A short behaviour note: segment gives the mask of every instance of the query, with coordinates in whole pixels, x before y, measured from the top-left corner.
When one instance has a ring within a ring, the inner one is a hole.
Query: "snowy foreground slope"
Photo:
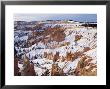
[[[80,26],[74,26],[62,28],[62,27],[58,29],[54,25],[48,26],[48,24],[46,24],[42,26],[43,28],[40,30],[37,28],[34,30],[30,30],[26,31],[26,30],[23,31],[19,30],[15,30],[15,34],[14,38],[15,44],[15,48],[17,51],[17,56],[19,59],[18,63],[18,67],[20,68],[19,72],[22,72],[24,69],[25,61],[23,60],[28,60],[29,62],[34,64],[34,69],[37,76],[96,76],[97,74],[97,28]],[[39,30],[40,32],[40,35],[36,34],[38,33]],[[20,36],[21,32],[23,34]],[[60,31],[59,33],[59,29],[61,29]],[[44,29],[46,30],[42,30],[42,29]],[[49,29],[51,30],[47,30],[47,29]]]

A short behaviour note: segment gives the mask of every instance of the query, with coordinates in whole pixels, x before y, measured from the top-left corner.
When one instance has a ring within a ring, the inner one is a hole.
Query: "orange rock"
[[[20,76],[21,75],[19,71],[20,69],[18,66],[18,60],[15,56],[14,61],[14,76]]]
[[[90,47],[85,47],[83,50],[83,52],[86,52],[90,50]]]

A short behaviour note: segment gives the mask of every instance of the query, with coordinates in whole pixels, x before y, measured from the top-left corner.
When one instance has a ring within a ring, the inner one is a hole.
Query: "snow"
[[[21,72],[23,69],[23,64],[19,64],[18,62],[18,67],[20,68],[19,72]]]
[[[23,36],[22,38],[21,36],[19,40],[23,41],[28,39],[28,36]]]
[[[78,61],[79,63],[80,58],[78,58],[73,61],[74,62],[69,61],[66,67],[65,69],[64,67],[64,73],[66,73],[71,69],[69,68],[74,69],[78,66],[77,65]]]
[[[44,59],[36,59],[31,61],[34,63],[39,63],[41,65],[45,63]]]
[[[58,66],[61,68],[65,67],[63,66],[68,62],[65,61],[63,62],[58,62]]]
[[[91,50],[90,50],[84,53],[85,54],[88,56],[92,57],[94,59],[98,59],[96,58],[97,54],[96,56],[97,52],[96,48]]]
[[[39,42],[37,46],[37,47],[44,48],[45,48],[45,45],[41,42]]]
[[[93,49],[84,53],[85,54],[88,56],[92,57],[93,60],[89,63],[93,63],[96,64],[97,62],[97,52],[96,48],[94,49]]]
[[[37,75],[41,76],[42,74],[42,72],[43,74],[45,70],[37,67],[34,67],[34,69],[36,73],[36,75]]]

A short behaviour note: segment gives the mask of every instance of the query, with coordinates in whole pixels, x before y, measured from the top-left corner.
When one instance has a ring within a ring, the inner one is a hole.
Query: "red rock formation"
[[[77,41],[81,39],[82,35],[75,35],[75,41]]]
[[[56,52],[55,56],[54,54],[53,62],[56,62],[59,58],[59,52]]]
[[[25,67],[23,71],[24,72],[24,76],[35,76],[36,74],[34,68],[34,64],[32,63],[28,63],[30,64],[25,65]]]
[[[35,76],[36,74],[34,68],[34,64],[31,62],[30,64],[29,60],[25,54],[23,66],[25,68],[21,71],[24,73],[21,73],[25,76]]]
[[[14,76],[20,76],[21,75],[19,71],[20,69],[18,66],[18,60],[15,56],[14,61]]]
[[[86,52],[90,50],[90,47],[85,47],[83,50],[83,52]]]
[[[58,65],[56,64],[52,64],[51,75],[52,76],[60,76],[58,68]]]

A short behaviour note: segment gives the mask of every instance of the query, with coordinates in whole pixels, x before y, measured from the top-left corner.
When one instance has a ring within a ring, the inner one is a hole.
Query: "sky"
[[[72,20],[82,22],[97,22],[97,14],[14,14],[14,21],[38,21],[53,20]]]

